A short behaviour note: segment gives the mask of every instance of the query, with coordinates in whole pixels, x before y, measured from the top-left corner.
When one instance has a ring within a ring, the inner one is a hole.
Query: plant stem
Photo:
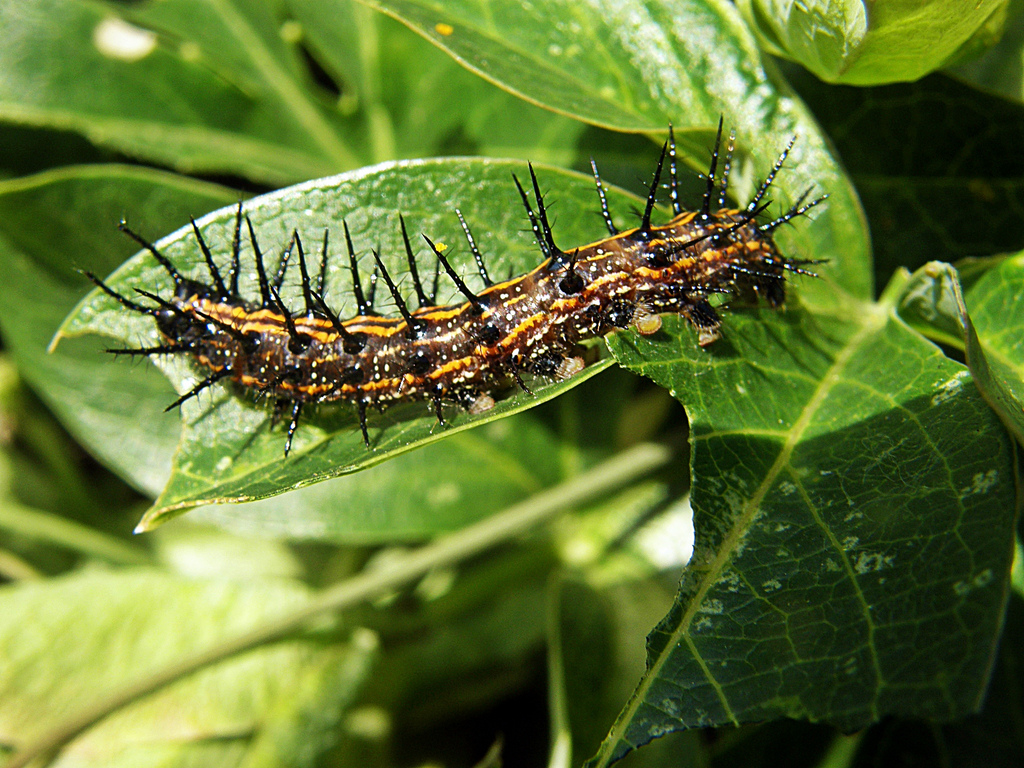
[[[119,565],[144,565],[153,563],[152,557],[140,546],[127,543],[109,535],[57,515],[12,502],[0,503],[0,528],[28,537],[54,544],[88,556],[100,558]]]
[[[322,614],[349,607],[392,591],[436,568],[451,565],[530,530],[568,508],[589,501],[639,478],[666,464],[674,454],[668,446],[647,443],[633,446],[590,470],[473,525],[441,538],[391,562],[388,568],[365,572],[329,588],[302,608],[169,666],[148,677],[128,685],[60,723],[15,754],[5,768],[21,768],[41,756],[53,756],[70,741],[112,713],[165,686],[210,665],[276,640],[300,628],[308,621]]]

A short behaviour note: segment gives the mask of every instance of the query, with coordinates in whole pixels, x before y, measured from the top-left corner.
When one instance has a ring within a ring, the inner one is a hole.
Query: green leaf
[[[1020,342],[1024,329],[1024,253],[1018,253],[1006,259],[983,275],[972,287],[964,298],[970,323],[967,347],[968,361],[974,371],[977,365],[985,367],[974,374],[989,402],[1020,442],[1024,446],[1024,354]]]
[[[734,311],[726,322],[724,339],[703,351],[694,346],[693,332],[671,318],[661,338],[614,337],[611,347],[619,362],[671,389],[690,412],[696,549],[675,607],[649,638],[648,671],[593,762],[604,766],[635,747],[672,730],[789,717],[828,721],[854,731],[890,713],[945,721],[977,710],[984,692],[1008,590],[1014,526],[1013,460],[1007,435],[970,382],[969,374],[896,318],[892,310],[903,286],[900,280],[889,287],[878,305],[850,305],[834,316],[811,316],[795,303],[780,313]]]
[[[132,200],[131,219],[138,229],[169,228],[194,213],[236,198],[232,191],[166,174],[117,166],[97,166],[67,169],[0,184],[0,262],[8,279],[0,283],[0,326],[23,375],[60,416],[64,424],[98,457],[135,485],[156,495],[166,483],[180,431],[178,416],[162,412],[175,395],[165,378],[148,364],[129,365],[101,353],[112,344],[93,338],[63,338],[50,355],[45,350],[60,323],[91,284],[66,262],[69,242],[77,244],[76,265],[104,274],[136,246],[113,226]],[[607,454],[614,444],[588,427],[588,412],[597,406],[612,422],[627,397],[631,377],[619,376],[562,401],[539,416],[492,424],[485,434],[459,436],[436,451],[408,454],[356,478],[289,495],[286,500],[236,510],[217,508],[206,511],[203,518],[245,532],[273,530],[292,537],[371,541],[416,538],[458,528],[564,478]],[[280,458],[280,435],[274,432],[275,462]],[[128,336],[126,344],[137,344],[139,336]],[[561,461],[548,458],[561,451]]]
[[[861,0],[830,0],[812,3],[793,3],[780,0],[741,0],[739,7],[771,52],[798,62],[827,82],[862,86],[916,80],[942,67],[994,16],[1003,17],[1008,0],[984,0],[967,7],[956,0],[938,0],[924,4],[910,0],[895,0],[867,5]]]
[[[0,3],[0,26],[5,32],[5,43],[0,52],[0,118],[17,123],[78,131],[98,144],[187,171],[232,172],[267,181],[293,181],[360,164],[354,124],[346,124],[316,102],[305,88],[297,57],[283,42],[271,5],[234,0],[213,4],[188,0],[115,6],[142,27],[130,25],[116,15],[113,7],[79,0],[5,0]],[[338,138],[344,125],[349,139]]]
[[[116,230],[116,222],[128,211],[156,229],[167,229],[193,214],[230,202],[237,194],[222,187],[139,168],[97,165],[57,170],[22,179],[0,182],[0,257],[4,278],[0,283],[0,327],[23,376],[59,416],[66,427],[101,460],[139,488],[155,493],[165,483],[178,431],[173,421],[162,416],[151,404],[173,400],[173,391],[162,377],[147,366],[137,366],[128,374],[101,352],[104,345],[97,339],[66,340],[49,355],[46,349],[61,322],[91,284],[78,270],[87,269],[103,274],[131,254],[137,246]]]
[[[562,0],[527,7],[517,3],[480,4],[467,2],[434,3],[417,0],[372,1],[367,3],[396,17],[444,49],[465,66],[527,100],[596,125],[623,131],[663,132],[669,123],[675,124],[678,139],[703,171],[712,128],[724,112],[727,125],[736,127],[740,151],[749,156],[751,167],[733,175],[738,200],[750,194],[758,177],[764,178],[788,137],[800,136],[775,193],[784,206],[808,189],[830,193],[830,215],[817,217],[813,224],[782,234],[789,251],[811,258],[842,248],[843,258],[823,268],[854,297],[867,298],[871,292],[869,244],[858,200],[811,115],[771,71],[765,72],[754,40],[731,4],[718,0],[611,4],[582,0]]]
[[[143,570],[85,574],[1,589],[0,599],[0,741],[20,747],[110,693],[176,661],[270,621],[310,597],[308,590],[293,581],[261,579],[248,583],[186,579]],[[270,760],[269,764],[310,765],[331,742],[339,717],[371,670],[377,644],[371,633],[358,629],[350,642],[325,642],[326,636],[298,636],[215,665],[139,701],[105,719],[66,749],[63,760],[86,766],[156,765],[248,765]]]
[[[608,366],[608,361],[596,363],[568,382],[535,382],[532,396],[525,393],[506,399],[485,415],[475,416],[450,409],[443,431],[426,405],[417,403],[396,407],[370,419],[372,451],[363,446],[353,407],[322,408],[300,427],[289,460],[282,461],[283,435],[269,428],[269,410],[242,399],[225,387],[183,408],[185,429],[172,477],[144,526],[171,512],[203,503],[258,498],[371,466],[404,451],[445,438],[458,431],[535,406],[579,384]],[[461,210],[474,228],[493,275],[518,274],[535,265],[539,257],[524,227],[514,186],[508,181],[511,171],[527,172],[521,165],[498,161],[452,160],[388,165],[296,187],[251,201],[246,213],[252,217],[266,253],[278,252],[296,226],[308,244],[322,239],[323,227],[338,233],[345,219],[362,256],[369,247],[380,247],[389,270],[397,276],[407,270],[397,217],[401,210],[412,233],[428,231],[435,240],[453,244],[463,236],[447,205],[453,189],[466,191]],[[94,291],[62,328],[63,335],[97,331],[121,339],[128,347],[158,342],[151,319],[133,315],[99,291]],[[110,286],[129,295],[137,286],[166,295],[170,287],[167,274],[144,252],[111,276]],[[546,185],[566,210],[594,207],[591,183],[572,173],[540,169]],[[162,251],[184,271],[207,278],[190,226],[158,242]],[[200,221],[206,241],[223,263],[230,248],[235,210],[227,208]],[[333,307],[344,317],[354,313],[347,266],[332,258],[328,276],[328,293]],[[573,219],[558,229],[567,242],[585,242],[601,227],[597,216]],[[189,366],[159,361],[181,392],[196,378]],[[613,191],[612,202],[619,211],[635,203],[635,199]],[[468,274],[469,254],[461,250],[453,256],[457,268]],[[296,301],[297,285],[284,293],[288,303]],[[447,302],[452,291],[446,288],[438,300]],[[243,284],[243,293],[252,293],[252,281]]]
[[[1003,260],[985,272],[974,282],[966,300],[962,292],[959,273],[950,264],[930,263],[908,278],[899,301],[898,309],[902,319],[925,335],[954,347],[964,349],[966,361],[975,382],[988,403],[1019,442],[1024,445],[1024,358],[1017,349],[1014,319],[1024,310],[1022,259],[1020,255]]]
[[[192,516],[243,533],[265,535],[278,533],[289,537],[371,543],[422,539],[461,528],[570,477],[608,455],[623,442],[619,434],[636,417],[633,410],[625,407],[636,381],[633,376],[613,368],[538,408],[467,431],[417,450],[403,453],[368,469],[280,496],[244,505],[214,505],[197,510]],[[162,521],[164,515],[157,506],[141,524],[144,528]]]

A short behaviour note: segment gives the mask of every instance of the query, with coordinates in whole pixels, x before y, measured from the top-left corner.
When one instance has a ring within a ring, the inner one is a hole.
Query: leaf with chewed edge
[[[648,670],[591,765],[605,766],[652,739],[675,730],[788,717],[830,722],[855,731],[889,714],[947,721],[978,710],[986,687],[1010,583],[1015,514],[1012,453],[1008,435],[974,387],[966,370],[904,324],[893,312],[907,277],[893,282],[877,304],[853,303],[832,316],[809,314],[795,302],[775,315],[736,310],[726,320],[723,339],[704,350],[695,349],[692,331],[671,318],[660,338],[615,337],[609,344],[620,363],[671,389],[691,415],[692,491],[697,546],[673,610],[648,637]]]

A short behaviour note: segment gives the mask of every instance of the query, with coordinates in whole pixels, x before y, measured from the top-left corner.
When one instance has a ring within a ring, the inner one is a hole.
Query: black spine
[[[100,279],[93,273],[86,270],[83,274],[105,293],[130,310],[155,317],[159,314],[158,310],[154,308],[141,305],[131,300],[110,288],[105,282]]]
[[[478,269],[478,272],[486,288],[494,284],[487,272],[482,255],[467,223],[460,210],[456,207],[455,212],[463,230]]]
[[[369,280],[369,287],[366,293],[366,297],[369,313],[376,314],[375,304],[379,273],[378,266],[374,263]]]
[[[532,184],[538,208],[538,216],[543,234],[545,240],[552,258],[552,267],[560,266],[564,265],[564,257],[567,255],[559,249],[555,244],[553,238],[553,232],[548,219],[546,208],[535,171],[530,163],[528,165],[530,172]]]
[[[281,258],[272,285],[279,293],[285,279],[291,256],[295,246],[297,236],[297,231],[294,229],[292,235],[286,247],[282,252]]]
[[[606,191],[595,161],[592,157],[590,162],[600,205],[600,209],[602,217],[610,235],[617,235],[618,231],[612,219],[609,208],[606,196]]]
[[[266,273],[262,254],[260,250],[251,221],[247,215],[245,219],[249,234],[250,240],[254,253],[254,259],[257,272],[258,281],[261,297],[261,306],[264,308],[273,308],[272,299],[269,288],[269,282]]]
[[[706,187],[702,202],[701,213],[701,218],[706,221],[710,218],[710,211],[712,200],[716,187],[716,182],[717,166],[719,155],[724,119],[720,116],[715,142],[711,155],[710,167],[706,179]]]
[[[115,348],[103,350],[106,352],[114,355],[141,356],[165,355],[172,354],[190,352],[194,350],[191,345],[174,344],[172,345],[164,345],[140,348]]]
[[[218,293],[222,297],[226,297],[229,295],[221,274],[214,261],[212,254],[199,229],[194,218],[190,217],[190,220],[194,234],[203,254],[208,271]]]
[[[297,231],[293,231],[293,237],[295,241],[298,254],[302,292],[304,300],[306,315],[311,316],[315,314],[316,306],[312,296],[312,289],[308,272],[303,245]]]
[[[553,255],[546,241],[543,236],[539,223],[530,203],[527,195],[519,180],[515,174],[511,174],[519,193],[523,204],[526,210],[535,239],[545,259],[551,259]]]
[[[764,181],[760,186],[755,195],[748,204],[746,210],[751,211],[759,207],[761,202],[783,165],[796,140],[796,135],[789,142],[774,164],[772,169],[766,177]]]
[[[287,457],[291,448],[294,434],[298,426],[299,418],[303,405],[301,401],[293,401],[291,416],[287,430],[287,434],[284,452],[285,457]]]
[[[478,312],[482,312],[485,306],[482,300],[468,288],[439,249],[426,235],[422,235],[424,239],[432,250],[438,260],[457,288],[469,301]]]
[[[511,375],[519,387],[528,394],[533,395],[533,393],[523,380],[520,371],[520,363],[515,351],[509,356],[508,363]]]
[[[358,270],[354,249],[347,223],[343,221],[343,226],[349,258],[352,281],[352,289],[356,301],[359,314],[365,316],[370,315],[370,307],[363,292]]]
[[[677,160],[677,150],[673,127],[670,122],[669,127],[668,149],[669,165],[669,182],[670,200],[674,216],[679,216],[683,211],[679,193],[678,165]]]
[[[418,270],[408,234],[406,225],[403,215],[399,214],[401,232],[405,249],[409,270],[416,294],[419,307],[421,308],[432,305],[433,301],[429,299],[425,292],[419,275]]]
[[[443,401],[441,393],[433,393],[431,397],[433,404],[436,417],[440,426],[445,427],[445,421],[443,415]]]
[[[368,451],[371,448],[368,434],[366,412],[366,404],[362,400],[356,401],[357,414],[362,435],[364,443]]]
[[[365,337],[350,331],[343,325],[340,319],[327,305],[324,299],[319,293],[313,292],[312,297],[325,317],[330,321],[333,327],[343,339],[343,350],[348,354],[356,355],[365,348]]]
[[[181,318],[189,322],[194,321],[192,317],[184,312],[180,307],[162,298],[143,289],[135,288],[134,290],[139,294],[156,302],[164,310],[169,311]]]
[[[193,309],[194,313],[199,317],[213,324],[218,328],[230,336],[241,345],[247,348],[251,348],[253,344],[253,339],[247,336],[239,330],[228,324],[208,314],[197,309]]]
[[[300,334],[288,309],[284,304],[277,288],[271,284],[270,289],[273,301],[276,309],[283,318],[289,337],[289,350],[296,355],[300,354],[307,349],[312,338],[305,334]]]
[[[805,214],[810,210],[825,201],[829,195],[824,195],[805,204],[803,201],[810,195],[810,188],[801,195],[793,206],[784,214],[775,219],[760,226],[760,231],[766,233],[770,232],[793,219]]]
[[[129,228],[126,222],[122,220],[118,225],[118,229],[152,254],[155,259],[168,273],[176,285],[180,285],[183,279],[172,263],[156,249],[154,245]]]
[[[238,284],[241,266],[240,258],[241,250],[241,233],[242,211],[242,203],[240,200],[236,208],[235,223],[232,242],[232,256],[229,271],[229,283],[230,295],[233,297],[238,297]]]
[[[373,257],[378,268],[400,313],[407,324],[408,336],[413,339],[420,338],[425,322],[413,317],[403,297],[384,266],[377,251],[373,250]]]
[[[203,390],[209,387],[218,381],[231,375],[230,370],[226,368],[211,374],[204,379],[192,389],[177,399],[165,408],[165,413],[179,406],[189,399],[196,396]]]
[[[319,295],[324,295],[325,289],[325,284],[328,259],[329,229],[325,228],[321,252],[321,259],[316,290]]]
[[[660,179],[668,147],[667,142],[663,146],[649,192],[643,216],[639,228],[640,232],[649,232],[651,229],[651,217],[654,207],[658,190],[660,183]]]
[[[728,188],[735,146],[736,133],[734,128],[730,133],[727,148],[721,182],[719,187],[718,208],[724,208],[726,203],[726,196]]]

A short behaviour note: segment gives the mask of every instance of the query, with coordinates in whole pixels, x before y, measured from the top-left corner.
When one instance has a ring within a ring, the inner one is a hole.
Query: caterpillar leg
[[[720,338],[721,319],[713,307],[704,299],[700,299],[687,309],[683,311],[684,315],[696,329],[698,333],[698,345],[704,348]]]

